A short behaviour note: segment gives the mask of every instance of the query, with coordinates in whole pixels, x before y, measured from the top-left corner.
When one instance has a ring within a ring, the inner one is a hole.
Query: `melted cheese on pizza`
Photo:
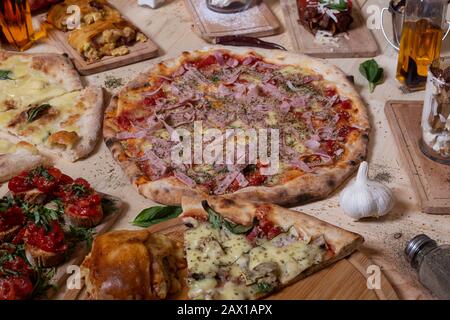
[[[253,299],[275,289],[279,286],[288,283],[312,265],[319,263],[322,259],[323,251],[319,246],[305,242],[297,238],[293,241],[293,235],[290,230],[279,235],[271,240],[259,239],[257,244],[252,244],[247,238],[245,234],[234,234],[225,227],[215,228],[208,222],[201,222],[197,226],[186,231],[185,236],[185,246],[189,275],[188,274],[189,297],[193,299]]]
[[[48,77],[42,72],[31,68],[31,58],[26,56],[14,55],[4,61],[0,62],[0,69],[4,76],[0,81],[0,127],[9,133],[19,137],[35,145],[45,144],[50,147],[62,149],[73,148],[81,138],[79,121],[87,106],[80,99],[83,94],[80,90],[69,92],[60,84]]]
[[[0,80],[0,112],[12,109],[22,109],[34,104],[40,103],[51,98],[65,93],[66,91],[62,86],[56,83],[52,83],[43,73],[30,67],[31,60],[23,56],[17,55],[9,57],[6,61],[0,62],[0,70],[9,72],[8,79]]]

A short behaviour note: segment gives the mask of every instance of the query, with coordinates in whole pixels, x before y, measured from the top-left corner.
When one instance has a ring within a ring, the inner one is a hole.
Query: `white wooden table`
[[[373,30],[381,52],[375,59],[385,70],[386,80],[383,85],[378,86],[373,94],[369,94],[366,80],[359,74],[358,65],[366,59],[330,59],[333,63],[342,68],[346,73],[355,77],[355,86],[367,104],[373,129],[370,138],[369,155],[370,175],[390,178],[387,185],[392,188],[397,199],[397,204],[390,214],[382,218],[359,222],[354,222],[343,214],[338,204],[338,190],[328,199],[296,208],[321,219],[363,235],[366,240],[361,250],[382,268],[401,298],[408,299],[422,299],[431,297],[429,293],[419,284],[414,270],[410,268],[403,255],[404,244],[416,234],[424,233],[435,239],[439,243],[450,243],[450,216],[438,216],[421,213],[417,201],[386,119],[383,109],[386,101],[391,99],[402,100],[423,100],[423,92],[405,95],[399,89],[399,85],[395,79],[395,73],[397,54],[384,39],[380,30]],[[162,52],[159,58],[86,77],[85,83],[103,85],[107,75],[123,79],[125,82],[160,60],[179,55],[182,51],[201,48],[208,44],[192,32],[192,21],[182,0],[170,0],[167,4],[155,10],[145,7],[140,7],[135,3],[129,6],[125,13],[159,45]],[[155,204],[139,195],[131,185],[119,166],[115,162],[105,145],[102,141],[91,156],[84,160],[73,163],[58,160],[55,165],[73,176],[82,176],[92,183],[96,189],[122,198],[127,204],[126,212],[113,229],[135,229],[130,223],[141,210]],[[284,27],[281,34],[265,38],[291,49],[290,39]],[[358,0],[363,10],[363,15],[367,16],[366,10],[371,4],[380,7],[387,4],[388,0]],[[269,5],[284,26],[284,20],[278,0],[267,0]],[[59,51],[45,42],[32,48],[32,52],[49,51]],[[444,43],[444,56],[449,54],[450,40]],[[386,27],[390,29],[390,17],[386,17]],[[6,190],[6,186],[1,186],[0,195]],[[129,0],[109,0],[113,3]]]

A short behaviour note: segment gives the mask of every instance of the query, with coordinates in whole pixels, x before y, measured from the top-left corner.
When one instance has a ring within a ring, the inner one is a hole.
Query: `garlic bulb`
[[[378,182],[369,180],[367,176],[368,169],[368,165],[365,161],[360,164],[357,175],[356,180],[353,182],[342,191],[340,195],[340,205],[344,212],[346,214],[356,220],[367,217],[379,217],[388,213],[393,207],[395,201],[392,192],[389,188]]]

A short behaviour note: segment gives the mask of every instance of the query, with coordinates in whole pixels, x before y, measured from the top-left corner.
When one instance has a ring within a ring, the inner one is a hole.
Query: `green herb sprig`
[[[70,226],[69,231],[69,235],[70,239],[69,240],[76,243],[79,242],[86,241],[86,244],[89,249],[92,247],[93,239],[93,237],[95,233],[95,229],[91,228],[86,228],[80,227]]]

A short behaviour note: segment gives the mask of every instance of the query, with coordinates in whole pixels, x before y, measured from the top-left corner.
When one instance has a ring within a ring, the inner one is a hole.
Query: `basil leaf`
[[[383,68],[380,68],[378,64],[374,59],[370,59],[360,64],[359,69],[360,73],[368,80],[369,84],[369,89],[370,93],[372,93],[377,85],[382,83],[384,79],[384,72]]]
[[[236,234],[244,234],[251,230],[253,228],[253,224],[246,226],[240,224],[236,224],[232,222],[226,220],[225,219],[224,224],[227,228],[229,230],[233,233]]]
[[[13,80],[9,77],[12,72],[8,70],[0,70],[0,80]]]
[[[274,289],[272,285],[266,282],[259,282],[257,285],[257,292],[260,293],[268,293],[272,291]]]
[[[202,203],[203,208],[207,211],[208,215],[208,220],[211,225],[216,229],[220,229],[223,225],[224,226],[231,232],[235,234],[242,234],[246,233],[252,229],[253,228],[253,224],[248,226],[246,226],[239,224],[234,223],[230,221],[226,220],[216,212],[210,207],[206,200],[205,199]]]
[[[205,199],[202,203],[203,208],[207,211],[208,215],[208,219],[209,223],[213,226],[214,229],[220,229],[223,223],[223,218],[210,207],[206,200]]]
[[[155,224],[174,218],[178,217],[182,212],[181,206],[154,206],[149,208],[145,209],[138,214],[132,223],[133,225],[141,227],[147,227],[151,225]]]
[[[47,104],[42,104],[42,105],[28,109],[27,114],[27,120],[29,123],[34,121],[44,114],[44,112],[51,108],[51,105]]]
[[[332,0],[320,0],[321,5],[322,4],[325,4],[326,7],[333,10],[343,11],[347,10],[347,2],[344,0],[338,0],[340,1]]]

